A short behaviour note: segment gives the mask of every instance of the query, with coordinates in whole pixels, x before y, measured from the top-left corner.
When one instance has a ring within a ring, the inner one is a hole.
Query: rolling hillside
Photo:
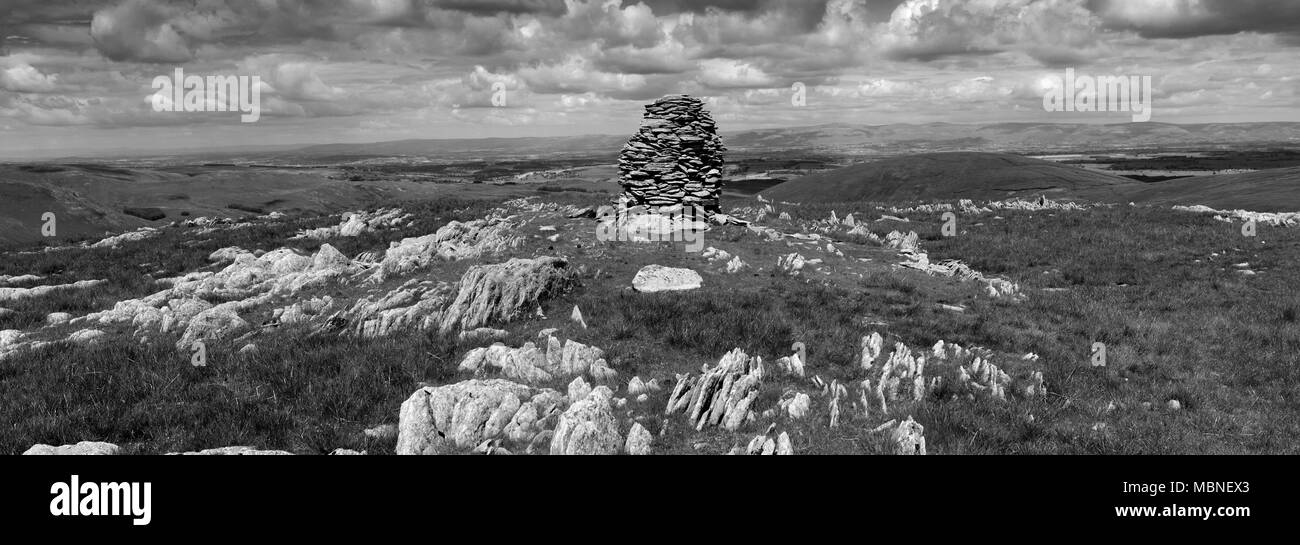
[[[0,247],[43,242],[41,216],[46,212],[56,213],[58,234],[51,241],[91,237],[202,216],[217,217],[243,217],[272,211],[325,213],[353,209],[379,202],[432,199],[444,195],[507,197],[525,193],[513,188],[474,183],[465,187],[397,181],[346,181],[326,178],[327,172],[233,167],[118,168],[91,164],[43,164],[35,165],[0,165]],[[153,209],[165,215],[153,222],[126,213],[127,208]]]
[[[1204,205],[1219,209],[1240,209],[1264,212],[1285,212],[1300,211],[1300,167],[1263,170],[1247,173],[1176,179],[1162,182],[1116,186],[1095,187],[1078,192],[1077,196],[1084,199],[1107,202],[1133,202],[1141,204],[1188,205]]]
[[[1100,188],[1134,184],[1130,179],[1067,165],[1012,155],[969,152],[923,154],[892,158],[854,165],[789,181],[762,192],[765,197],[782,201],[803,202],[870,201],[892,202],[951,199],[1001,199],[1017,196],[1047,194],[1055,198],[1072,196],[1075,191],[1087,188]]]

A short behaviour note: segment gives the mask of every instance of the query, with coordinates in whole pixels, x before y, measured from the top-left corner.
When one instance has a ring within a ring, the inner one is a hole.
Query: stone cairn
[[[700,100],[686,95],[668,95],[645,107],[643,122],[637,134],[632,136],[621,152],[619,164],[624,206],[699,206],[711,214],[719,210],[719,198],[722,182],[723,154],[726,150],[716,132],[716,125]]]

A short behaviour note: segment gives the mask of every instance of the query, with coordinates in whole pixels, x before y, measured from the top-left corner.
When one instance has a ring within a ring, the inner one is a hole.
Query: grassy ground
[[[1002,402],[933,399],[892,408],[890,419],[911,415],[925,427],[930,453],[1294,453],[1300,431],[1300,407],[1295,398],[1300,350],[1295,272],[1286,267],[1300,251],[1300,232],[1261,226],[1259,239],[1244,239],[1234,225],[1172,211],[1119,207],[1055,213],[1004,212],[961,218],[958,237],[940,237],[938,216],[910,215],[911,223],[874,222],[873,231],[916,229],[932,259],[959,258],[981,271],[1020,281],[1029,297],[1020,302],[987,299],[975,285],[890,268],[881,249],[842,242],[846,259],[827,258],[826,269],[791,278],[772,272],[777,255],[805,249],[762,241],[739,227],[710,231],[705,241],[760,267],[733,276],[672,244],[596,244],[591,224],[561,222],[557,244],[537,238],[519,254],[563,255],[586,267],[579,287],[543,305],[546,315],[508,324],[512,347],[533,339],[542,327],[561,327],[560,336],[602,347],[622,380],[658,378],[669,387],[645,404],[628,403],[623,426],[635,420],[658,433],[673,373],[694,372],[736,346],[771,362],[798,340],[807,344],[810,373],[844,381],[864,378],[854,366],[858,338],[873,329],[920,349],[940,340],[987,347],[1008,355],[1008,367],[1042,370],[1052,393],[1045,399]],[[233,346],[212,346],[210,366],[196,369],[169,346],[118,342],[90,348],[60,345],[0,362],[0,413],[7,415],[0,437],[0,452],[17,453],[34,444],[105,440],[145,454],[241,444],[313,454],[344,447],[390,454],[393,444],[363,437],[360,430],[396,420],[398,406],[422,382],[440,384],[462,379],[453,370],[469,346],[431,333],[368,341],[307,334],[283,327],[258,340],[258,354],[236,357]],[[154,266],[168,275],[206,267],[205,255],[223,246],[268,249],[291,244],[310,251],[319,242],[284,240],[298,229],[333,224],[337,217],[284,221],[248,229],[219,231],[200,241],[180,232],[117,249],[15,256],[0,265],[0,274],[51,274],[58,283],[87,278],[110,278],[105,289],[25,301],[1,328],[29,328],[50,311],[88,312],[159,289],[142,275]],[[812,415],[803,421],[778,420],[780,429],[790,431],[797,453],[882,453],[882,438],[868,432],[886,417],[843,414],[840,428],[828,429],[826,400],[814,394]],[[441,202],[420,210],[416,227],[332,243],[349,255],[385,247],[390,240],[427,233],[449,220],[478,217],[491,203]],[[667,453],[720,453],[766,429],[769,419],[749,424],[739,432],[686,430],[681,415],[673,415],[655,449]],[[640,294],[627,290],[634,272],[647,263],[692,267],[705,277],[703,289],[673,294]],[[783,207],[795,220],[770,224],[791,232],[830,215],[831,205]],[[764,384],[759,411],[772,407],[785,388],[809,386],[781,377]],[[866,202],[833,206],[862,220],[879,217],[880,210]],[[596,205],[600,196],[547,192],[543,199]],[[1096,369],[1087,364],[1093,342],[1106,343],[1109,366]],[[566,320],[573,304],[581,308],[591,328],[581,331]],[[1241,276],[1232,265],[1248,261],[1257,276]],[[428,275],[454,282],[454,270],[437,269]],[[1017,361],[1027,351],[1041,355],[1038,363]],[[962,305],[962,313],[941,310],[937,303]],[[1182,403],[1179,412],[1164,408],[1171,398]]]
[[[982,272],[1009,277],[1030,289],[1027,301],[1013,304],[982,299],[960,316],[937,320],[932,316],[888,315],[892,332],[911,344],[927,345],[939,339],[1014,353],[1039,353],[1053,401],[1040,407],[964,407],[962,403],[930,405],[917,419],[926,423],[929,440],[947,452],[1250,453],[1294,453],[1300,418],[1294,391],[1300,374],[1300,300],[1293,288],[1300,274],[1288,265],[1300,251],[1300,231],[1267,227],[1254,239],[1242,237],[1238,226],[1169,210],[1118,206],[1079,212],[1034,213],[1006,212],[961,218],[959,237],[940,237],[938,215],[911,214],[912,224],[881,223],[918,232],[931,259],[959,258]],[[1093,342],[1105,342],[1109,364],[1101,370],[1088,366]],[[829,217],[829,207],[804,206],[790,210],[796,219]],[[1259,275],[1245,276],[1233,265],[1247,263]],[[1179,400],[1182,411],[1165,411],[1168,400]],[[840,216],[856,207],[838,206]]]

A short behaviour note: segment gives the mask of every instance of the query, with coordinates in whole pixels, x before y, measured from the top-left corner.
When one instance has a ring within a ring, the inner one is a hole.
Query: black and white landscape
[[[0,454],[1295,454],[1300,439],[1300,112],[1300,2],[1260,0],[0,0],[0,415]]]

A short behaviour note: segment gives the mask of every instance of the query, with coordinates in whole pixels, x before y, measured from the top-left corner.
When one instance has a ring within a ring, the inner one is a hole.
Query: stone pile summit
[[[645,107],[644,117],[639,131],[631,137],[621,152],[619,163],[620,179],[625,206],[698,206],[710,213],[718,212],[722,182],[723,154],[726,150],[716,130],[716,125],[701,100],[687,95],[668,95]]]

